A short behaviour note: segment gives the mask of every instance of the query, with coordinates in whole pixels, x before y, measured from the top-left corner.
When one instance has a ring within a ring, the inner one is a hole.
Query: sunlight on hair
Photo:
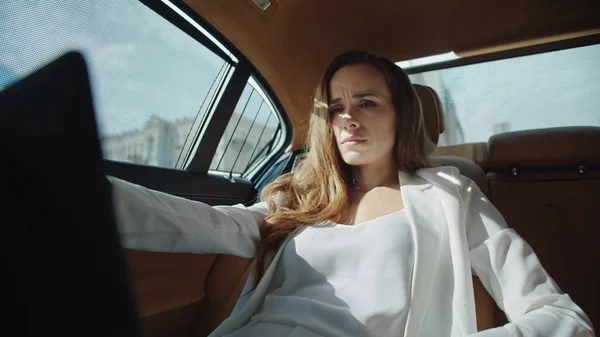
[[[443,172],[439,172],[438,175],[439,176],[451,182],[456,185],[461,185],[461,182],[456,178],[455,177]]]
[[[319,100],[315,99],[313,103],[316,108],[323,108],[327,109],[329,107],[327,103]]]

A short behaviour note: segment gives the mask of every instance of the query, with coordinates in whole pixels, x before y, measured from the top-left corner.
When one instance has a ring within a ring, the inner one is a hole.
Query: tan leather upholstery
[[[128,250],[127,255],[130,276],[137,302],[137,307],[143,332],[145,337],[190,336],[197,336],[197,331],[207,329],[201,325],[206,323],[200,318],[206,315],[206,298],[205,283],[217,255],[205,255],[162,253]]]
[[[445,130],[444,118],[444,114],[439,97],[434,90],[428,87],[420,85],[414,85],[415,89],[420,100],[427,131],[435,145],[439,139],[439,135]],[[497,326],[495,314],[498,309],[494,301],[477,277],[473,277],[474,292],[476,305],[476,311],[477,325],[479,331],[491,328]],[[468,177],[474,181],[486,196],[489,196],[488,184],[486,180],[485,174],[482,168],[469,159],[455,156],[430,156],[432,164],[443,166],[453,166],[459,169],[462,175]]]
[[[492,136],[489,141],[489,152],[486,167],[497,169],[517,164],[527,167],[562,167],[575,165],[586,162],[590,165],[600,165],[600,136],[599,127],[587,126],[589,127],[567,127],[511,132]]]
[[[127,255],[130,274],[137,302],[139,317],[145,337],[190,336],[206,336],[230,314],[239,296],[251,269],[252,260],[229,255],[164,253],[128,250]]]
[[[439,139],[439,135],[445,131],[445,118],[440,99],[436,92],[431,87],[415,84],[413,86],[418,97],[422,108],[426,131],[428,136],[434,144],[437,144]]]
[[[254,264],[252,259],[243,258],[229,255],[219,255],[211,270],[206,283],[207,303],[208,310],[207,315],[202,317],[208,321],[209,329],[206,334],[215,329],[223,320],[229,316],[241,293],[243,287]]]
[[[600,233],[598,210],[600,200],[600,127],[569,127],[506,133],[490,138],[488,173],[492,202],[501,212],[510,226],[514,228],[533,248],[545,268],[558,284],[591,318],[595,327],[600,326],[600,251],[597,246]]]

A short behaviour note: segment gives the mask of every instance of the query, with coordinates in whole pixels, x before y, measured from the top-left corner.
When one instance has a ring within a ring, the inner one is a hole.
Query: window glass
[[[439,145],[451,145],[472,142],[485,142],[492,134],[521,130],[563,126],[600,125],[600,48],[600,44],[583,47],[494,61],[409,75],[412,82],[429,86],[436,90],[442,101],[446,117],[446,130],[440,137]]]
[[[203,102],[214,94],[215,84],[220,82],[228,64],[205,47],[137,0],[104,0],[70,1],[39,0],[35,1],[0,1],[0,89],[40,67],[67,51],[74,50],[82,52],[88,65],[104,155],[106,159],[163,167],[174,168],[194,120],[204,116]]]
[[[211,163],[210,170],[242,174],[266,157],[277,143],[282,134],[279,119],[274,108],[252,77],[245,88],[230,120]]]

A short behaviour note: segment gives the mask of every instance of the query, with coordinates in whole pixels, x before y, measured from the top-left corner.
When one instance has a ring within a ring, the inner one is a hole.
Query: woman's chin
[[[362,154],[354,152],[351,152],[347,153],[343,153],[342,157],[345,163],[352,166],[356,166],[368,164],[369,160]]]

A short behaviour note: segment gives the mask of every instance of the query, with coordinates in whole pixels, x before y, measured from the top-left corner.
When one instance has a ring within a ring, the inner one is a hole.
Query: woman
[[[324,74],[316,91],[310,126],[309,155],[294,174],[283,175],[262,191],[262,202],[251,207],[235,206],[212,206],[171,196],[112,178],[116,207],[124,243],[129,248],[159,251],[232,254],[244,257],[257,257],[256,283],[250,280],[233,313],[210,335],[232,337],[283,336],[594,336],[591,325],[585,314],[556,285],[544,270],[529,246],[510,228],[473,182],[451,167],[430,167],[427,156],[433,148],[425,133],[420,104],[405,72],[388,60],[362,52],[347,52],[335,58]],[[505,326],[477,333],[471,275],[474,271],[512,322]]]

